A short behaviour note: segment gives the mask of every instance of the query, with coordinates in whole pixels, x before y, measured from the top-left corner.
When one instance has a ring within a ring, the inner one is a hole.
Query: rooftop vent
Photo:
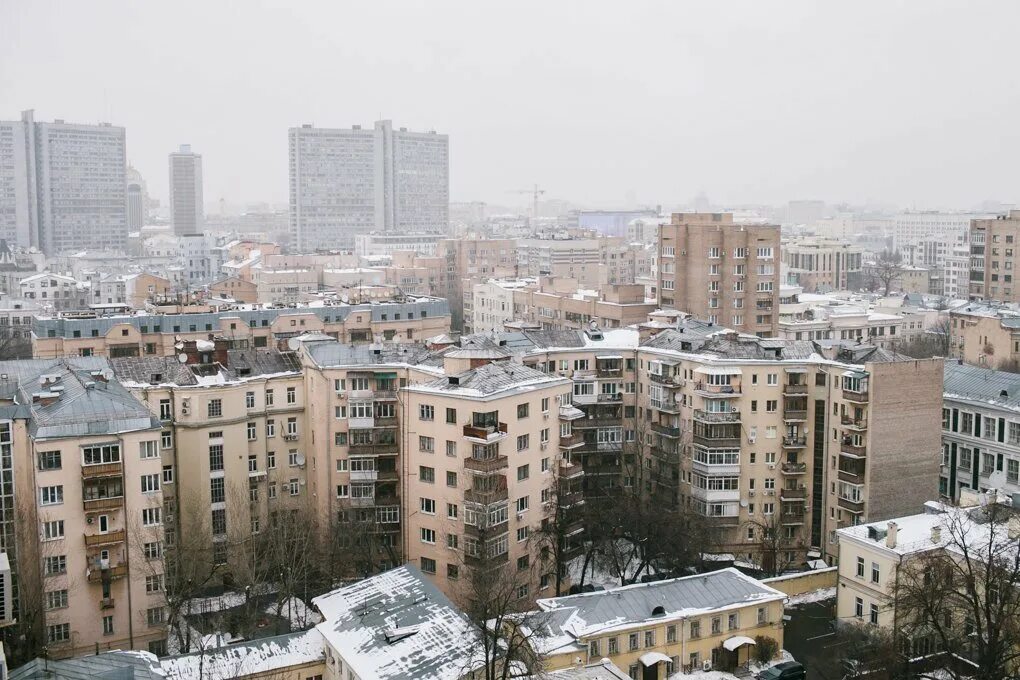
[[[1009,395],[1007,390],[1004,389],[1000,391],[999,396],[1002,398],[1007,398]]]

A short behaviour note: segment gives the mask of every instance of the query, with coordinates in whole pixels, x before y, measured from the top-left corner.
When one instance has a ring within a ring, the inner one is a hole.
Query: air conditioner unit
[[[702,666],[702,670],[707,672],[712,670],[712,664],[711,660],[705,660],[703,661]]]
[[[540,449],[542,450],[546,450],[548,446],[548,442],[541,442],[540,445]]]
[[[748,438],[748,442],[753,445],[756,441],[756,435],[749,435]]]
[[[750,490],[748,493],[749,497],[753,497],[755,496],[755,492],[754,490]]]
[[[768,469],[772,470],[776,468],[776,464],[775,463],[771,463],[769,464],[768,465]]]
[[[764,493],[764,495],[769,496],[774,496],[775,494],[774,490],[765,490]]]

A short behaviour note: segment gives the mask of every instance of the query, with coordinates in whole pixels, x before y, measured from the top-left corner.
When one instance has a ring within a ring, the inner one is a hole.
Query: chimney
[[[936,524],[931,529],[931,542],[936,545],[941,544],[941,526]]]
[[[898,525],[894,522],[889,522],[887,525],[886,546],[891,549],[895,549],[897,544]]]

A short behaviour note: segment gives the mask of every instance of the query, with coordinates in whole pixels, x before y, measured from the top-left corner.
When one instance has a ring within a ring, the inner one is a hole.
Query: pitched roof
[[[414,566],[409,564],[363,580],[313,599],[313,603],[326,619],[316,628],[359,678],[377,680],[455,680],[463,676],[478,644],[477,634],[466,616]]]
[[[164,658],[159,661],[166,678],[173,680],[197,680],[235,678],[278,671],[283,673],[292,666],[322,662],[325,657],[325,648],[322,634],[315,628],[306,631],[259,639],[199,652]]]
[[[1020,411],[1020,374],[1001,371],[950,361],[944,365],[944,394],[946,399],[954,398],[980,402],[985,405],[992,405]]]
[[[114,651],[99,654],[61,660],[35,659],[10,672],[9,676],[10,680],[122,680],[166,680],[156,656],[146,652],[124,651]]]
[[[565,379],[549,375],[521,364],[504,361],[489,363],[464,372],[459,375],[442,377],[424,384],[411,387],[408,389],[457,393],[469,396],[485,396],[520,387],[537,385],[543,383],[553,383],[566,382]]]

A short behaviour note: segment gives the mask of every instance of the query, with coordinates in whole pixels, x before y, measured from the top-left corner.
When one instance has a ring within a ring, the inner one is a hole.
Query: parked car
[[[806,671],[801,663],[794,661],[789,661],[777,664],[760,672],[757,676],[757,680],[804,680],[806,677]]]

